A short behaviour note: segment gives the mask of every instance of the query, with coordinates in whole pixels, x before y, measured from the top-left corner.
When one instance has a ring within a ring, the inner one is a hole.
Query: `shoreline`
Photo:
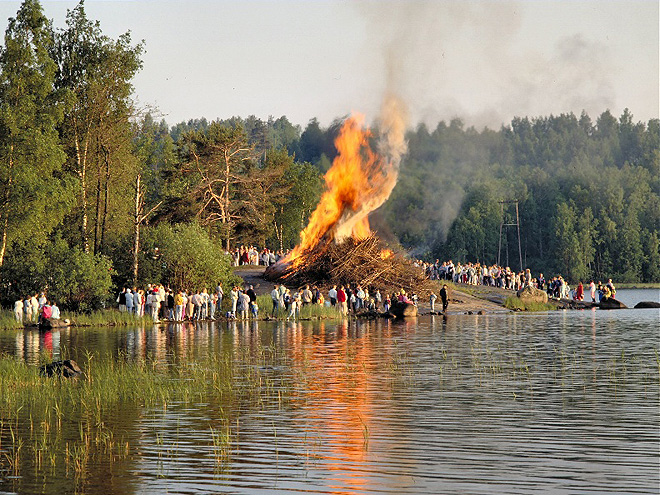
[[[418,316],[446,316],[503,314],[515,312],[535,312],[527,310],[506,308],[506,299],[516,295],[515,291],[490,286],[459,284],[451,284],[449,305],[446,315],[439,311],[431,312],[429,301],[419,299],[418,304]],[[113,309],[107,309],[92,315],[78,315],[66,314],[72,323],[68,327],[82,328],[99,326],[118,327],[138,324],[159,325],[194,323],[190,320],[180,322],[165,320],[155,323],[148,317],[132,318]],[[234,273],[242,278],[246,286],[252,285],[258,296],[269,295],[274,284],[263,277],[266,267],[250,265],[248,266],[234,267]],[[591,309],[598,306],[586,301],[578,302],[567,299],[549,299],[547,311]],[[346,318],[320,307],[321,313],[299,317],[296,321],[342,320]],[[11,319],[7,318],[0,322],[0,330],[17,330],[37,328],[35,324],[31,325],[20,324],[14,321],[12,312],[7,309],[7,316],[11,315]],[[286,321],[285,316],[271,317],[266,308],[262,308],[262,313],[256,319],[251,317],[247,321]],[[383,313],[366,313],[359,314],[349,314],[347,319],[367,319],[388,318]],[[620,289],[651,289],[660,288],[660,284],[619,284]],[[239,319],[227,319],[222,315],[213,320],[208,319],[203,321],[243,321]],[[436,301],[436,309],[440,304]],[[438,280],[439,285],[444,281]]]

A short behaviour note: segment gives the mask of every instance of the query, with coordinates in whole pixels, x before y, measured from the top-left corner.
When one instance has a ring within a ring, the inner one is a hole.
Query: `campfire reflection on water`
[[[277,322],[242,322],[171,325],[166,327],[122,329],[69,329],[60,332],[60,348],[81,364],[88,352],[94,353],[93,366],[112,360],[119,371],[121,360],[153,363],[166,391],[191,382],[193,394],[161,404],[119,400],[99,412],[104,431],[127,446],[120,463],[114,451],[95,450],[76,478],[66,471],[66,447],[81,443],[75,408],[63,410],[62,428],[51,421],[55,466],[35,467],[36,439],[43,435],[41,423],[30,420],[34,407],[11,411],[13,434],[24,440],[19,478],[8,478],[0,469],[0,491],[27,493],[271,493],[512,493],[530,494],[544,492],[654,493],[658,485],[658,372],[656,346],[657,311],[631,310],[623,312],[553,312],[549,314],[423,317],[411,321]],[[25,331],[21,340],[14,335],[0,335],[0,351],[30,361],[36,346],[48,348],[35,332]],[[208,368],[231,379],[206,384],[194,370]],[[38,383],[34,394],[54,388],[73,391],[89,385]],[[0,453],[11,453],[11,434],[7,427],[0,432]],[[94,414],[83,417],[83,430],[96,428],[98,420]]]

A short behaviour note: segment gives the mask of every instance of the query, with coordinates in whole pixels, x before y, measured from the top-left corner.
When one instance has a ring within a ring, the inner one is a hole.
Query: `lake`
[[[106,494],[217,493],[419,493],[478,494],[585,493],[658,493],[660,489],[660,313],[659,309],[605,311],[595,310],[485,315],[427,316],[408,321],[294,322],[238,322],[138,328],[76,328],[40,334],[34,331],[0,332],[0,352],[35,366],[45,358],[71,357],[81,364],[116,360],[147,363],[166,377],[173,367],[225,366],[231,369],[232,393],[220,402],[218,395],[156,405],[124,400],[95,417],[62,418],[59,428],[38,423],[24,410],[3,417],[0,429],[0,493],[102,493]],[[83,429],[100,428],[121,446],[113,450],[96,449],[76,465]],[[630,306],[641,300],[658,300],[658,290],[620,290],[616,296]],[[61,447],[44,460],[35,460],[44,436]],[[16,469],[10,469],[10,455],[19,438],[23,445]]]

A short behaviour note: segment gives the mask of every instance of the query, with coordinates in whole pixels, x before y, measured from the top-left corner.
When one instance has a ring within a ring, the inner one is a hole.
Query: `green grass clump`
[[[153,324],[153,319],[149,316],[138,317],[131,313],[125,312],[121,312],[116,309],[105,309],[86,314],[87,313],[65,313],[61,316],[70,320],[72,325],[81,326],[128,326],[142,324]]]
[[[337,308],[338,307],[328,307],[315,304],[310,304],[301,308],[299,317],[302,319],[331,319],[335,318],[339,319],[341,316]],[[262,295],[257,297],[257,303],[259,307],[259,317],[271,316],[273,307],[273,303],[270,295]],[[278,319],[286,319],[288,315],[288,311],[281,307],[275,317]]]
[[[504,306],[508,309],[516,311],[527,311],[534,312],[547,311],[557,309],[552,304],[548,303],[540,303],[532,302],[526,303],[518,297],[514,296],[510,296],[505,300]]]
[[[20,323],[21,322],[16,321],[13,310],[0,310],[0,330],[14,329],[23,328],[24,324]]]

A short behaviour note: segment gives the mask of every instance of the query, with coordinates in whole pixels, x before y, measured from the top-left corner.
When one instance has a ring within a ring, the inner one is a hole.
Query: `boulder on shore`
[[[520,290],[516,293],[517,297],[521,299],[525,303],[535,303],[546,304],[548,301],[548,296],[546,292],[530,286],[525,286]]]
[[[82,374],[82,371],[74,360],[65,360],[61,361],[55,361],[49,364],[44,365],[40,367],[40,374],[43,376],[53,377],[54,376],[69,378],[76,378]]]
[[[643,301],[638,303],[633,307],[637,309],[660,308],[660,302],[650,301]]]
[[[389,311],[397,318],[412,317],[417,316],[417,308],[414,304],[407,302],[402,302],[396,301],[392,303]]]
[[[600,300],[599,307],[601,309],[627,309],[627,306],[618,300],[614,298],[609,298],[605,297]]]

